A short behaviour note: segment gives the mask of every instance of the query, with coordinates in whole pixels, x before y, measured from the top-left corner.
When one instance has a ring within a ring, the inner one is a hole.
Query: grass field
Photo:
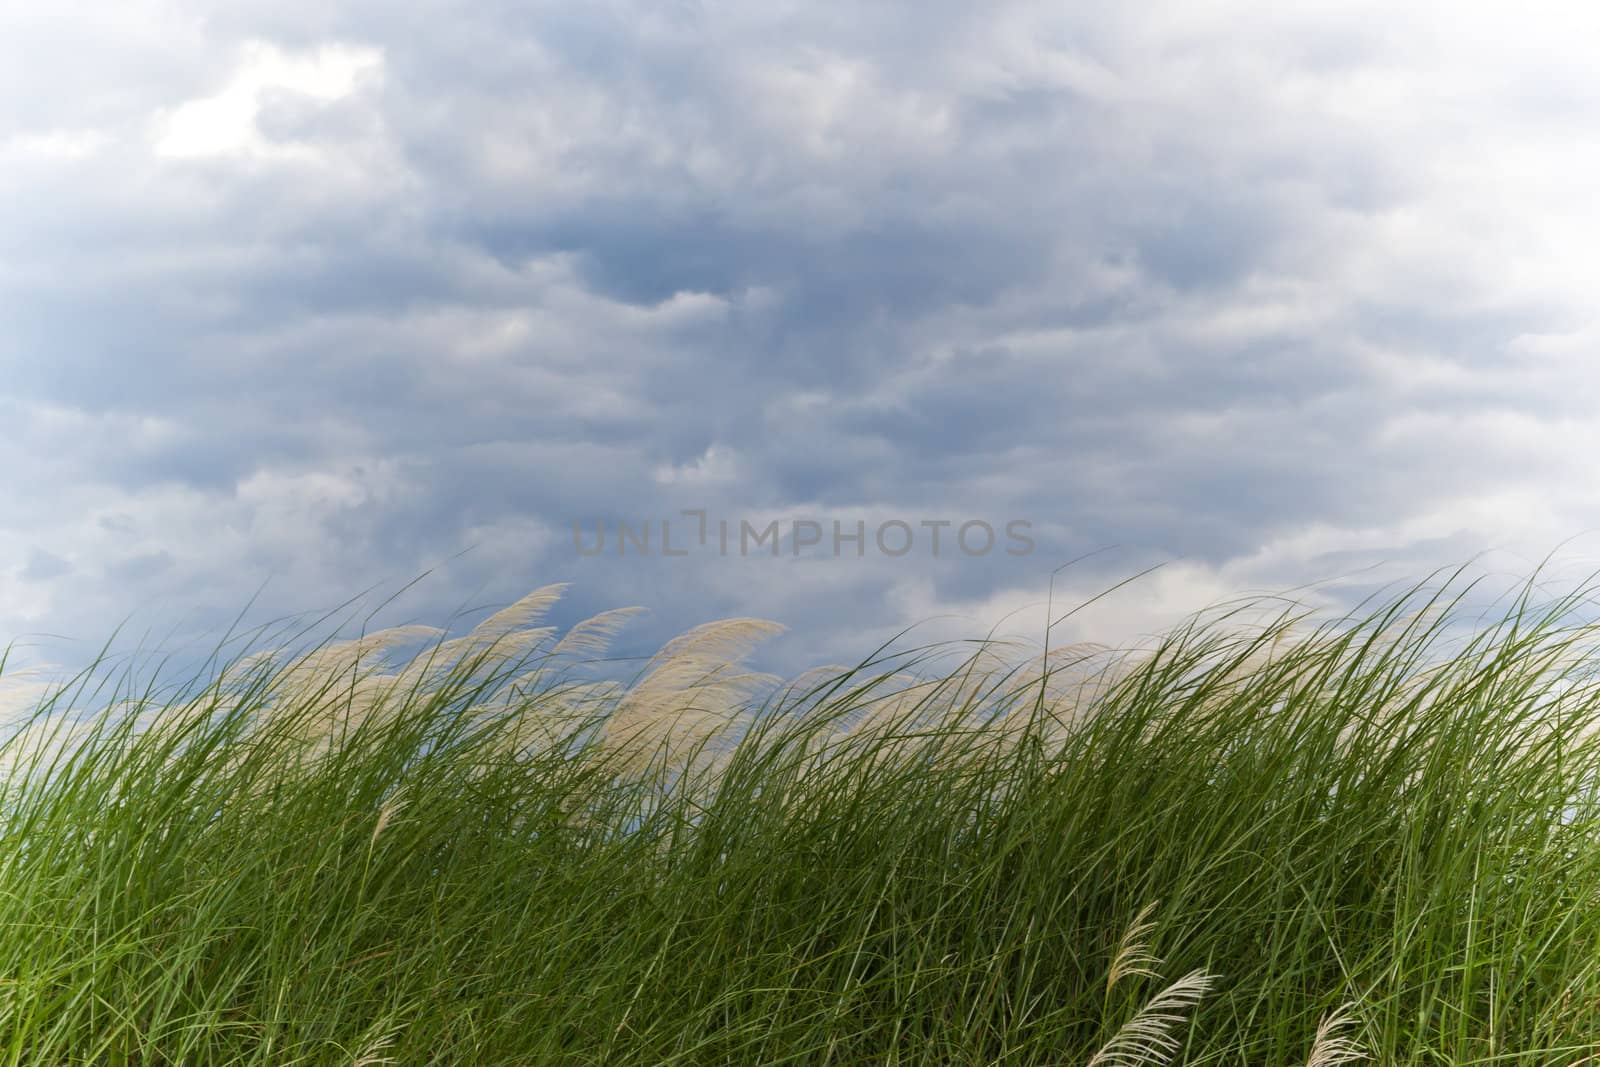
[[[93,670],[12,726],[0,758],[0,1061],[17,1064],[1156,1064],[1579,1064],[1600,1049],[1600,696],[1586,591],[1547,599],[1532,584],[1489,618],[1467,617],[1461,583],[1444,580],[1331,621],[1218,611],[1136,651],[970,645],[887,653],[781,684],[739,666],[774,626],[738,619],[692,630],[618,684],[588,666],[628,614],[615,612],[560,635],[537,624],[560,590],[543,589],[458,640],[414,628],[230,659],[173,685],[129,671]]]

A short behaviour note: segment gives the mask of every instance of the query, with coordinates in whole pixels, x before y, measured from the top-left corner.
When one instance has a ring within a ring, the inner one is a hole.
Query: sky
[[[0,1],[0,634],[42,661],[72,662],[121,626],[166,637],[343,604],[406,590],[383,612],[433,624],[568,581],[567,620],[628,603],[650,608],[639,641],[735,614],[780,620],[793,663],[856,659],[901,629],[973,636],[998,623],[1024,630],[1152,565],[1161,568],[1066,623],[1072,637],[1120,639],[1239,592],[1304,587],[1331,601],[1469,559],[1524,574],[1551,550],[1591,559],[1600,509],[1596,285],[1600,283],[1600,6],[1572,3],[1165,2],[583,2],[296,0],[48,6]]]

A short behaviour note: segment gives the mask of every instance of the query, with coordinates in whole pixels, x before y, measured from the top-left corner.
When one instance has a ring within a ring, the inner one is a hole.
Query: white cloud
[[[247,41],[241,46],[239,64],[224,86],[213,95],[186,101],[161,113],[155,123],[154,151],[158,156],[180,158],[238,155],[263,156],[293,154],[293,147],[267,141],[256,123],[268,94],[279,92],[296,94],[321,103],[334,102],[354,92],[358,86],[382,75],[383,59],[380,49],[327,44],[316,49],[292,52],[261,41]]]
[[[108,138],[104,132],[92,129],[82,130],[57,129],[39,133],[24,133],[12,135],[0,147],[0,152],[17,154],[24,157],[40,157],[51,160],[78,161],[89,158],[106,145]]]

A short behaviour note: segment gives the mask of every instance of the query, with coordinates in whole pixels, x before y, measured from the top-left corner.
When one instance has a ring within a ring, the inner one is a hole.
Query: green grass
[[[100,669],[45,702],[0,751],[0,1062],[18,1064],[1137,1064],[1333,1065],[1361,1052],[1378,1064],[1579,1064],[1600,1048],[1600,695],[1586,593],[1540,600],[1535,585],[1488,619],[1467,616],[1461,584],[1447,580],[1321,625],[1289,611],[1262,625],[1222,610],[1136,652],[955,646],[890,654],[779,686],[737,665],[771,627],[741,619],[686,634],[622,686],[598,682],[581,665],[625,617],[605,617],[566,639],[534,625],[557,591],[544,590],[462,639],[389,663],[413,631],[234,661],[174,688]]]

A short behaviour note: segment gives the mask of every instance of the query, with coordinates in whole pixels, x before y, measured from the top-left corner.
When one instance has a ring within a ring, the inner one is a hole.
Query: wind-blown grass
[[[413,628],[242,658],[173,689],[93,670],[11,727],[0,758],[0,1063],[1127,1064],[1580,1064],[1600,1049],[1600,696],[1595,689],[1596,637],[1581,594],[1539,602],[1532,584],[1496,618],[1466,618],[1461,587],[1446,581],[1324,624],[1289,610],[1260,625],[1217,612],[1136,652],[973,645],[888,653],[784,683],[740,666],[772,624],[734,619],[689,632],[624,682],[584,668],[629,615],[611,613],[562,635],[538,624],[560,589],[542,589],[461,639]]]

